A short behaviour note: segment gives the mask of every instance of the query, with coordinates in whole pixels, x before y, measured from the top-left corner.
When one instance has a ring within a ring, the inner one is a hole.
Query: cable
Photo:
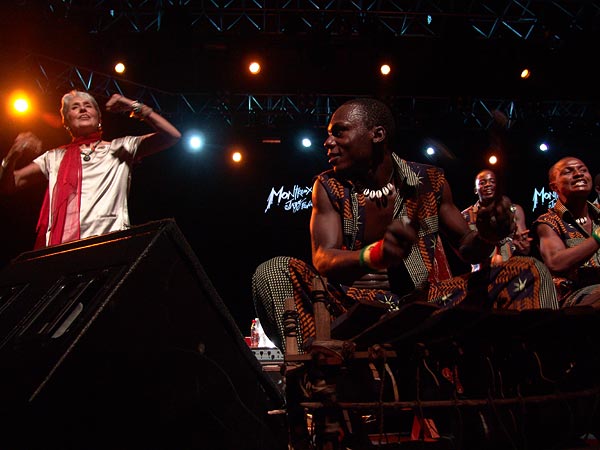
[[[506,426],[499,413],[493,398],[489,397],[488,400],[490,407],[493,412],[497,422],[499,425],[503,433],[506,437],[511,446],[512,449],[516,450],[520,449],[513,440]]]
[[[537,352],[534,351],[532,352],[535,358],[538,365],[538,371],[541,379],[548,382],[552,383],[554,386],[557,382],[557,380],[553,380],[549,378],[546,377],[543,372],[542,365],[541,361],[537,353]]]
[[[439,380],[438,379],[434,373],[429,367],[425,359],[423,359],[423,364],[424,366],[431,375],[434,380],[437,387],[439,388],[440,386]]]

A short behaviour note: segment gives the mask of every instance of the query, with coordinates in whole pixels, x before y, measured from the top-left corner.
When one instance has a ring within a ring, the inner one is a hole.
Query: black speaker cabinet
[[[284,406],[280,392],[247,346],[240,331],[174,221],[170,219],[143,225],[124,231],[22,254],[0,272],[0,449],[254,449],[258,450],[286,448],[286,428],[281,415],[272,413]]]

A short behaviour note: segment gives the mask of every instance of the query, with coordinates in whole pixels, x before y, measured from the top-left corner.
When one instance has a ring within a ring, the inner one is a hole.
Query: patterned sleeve
[[[553,230],[559,234],[559,227],[556,220],[554,218],[550,217],[548,213],[544,213],[534,220],[531,226],[532,230],[535,231],[540,224],[544,224],[548,226]]]

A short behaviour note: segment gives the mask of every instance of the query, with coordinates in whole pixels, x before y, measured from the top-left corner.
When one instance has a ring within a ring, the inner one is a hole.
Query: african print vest
[[[567,247],[575,247],[590,236],[575,220],[572,214],[560,200],[557,200],[554,206],[545,213],[539,216],[533,223],[533,228],[540,224],[546,224],[556,233]],[[597,283],[598,272],[600,271],[600,250],[598,250],[587,260],[569,274],[561,274],[568,279],[582,285],[593,284]],[[592,228],[595,229],[600,225],[600,209],[592,203],[588,201],[588,211],[592,219]],[[555,276],[555,284],[559,283],[561,277]]]
[[[434,283],[451,277],[450,268],[439,235],[439,219],[438,215],[445,178],[442,169],[432,166],[404,160],[393,154],[398,177],[396,181],[398,193],[395,202],[393,216],[395,220],[406,216],[413,223],[418,223],[418,239],[404,262],[414,286],[419,289],[425,288],[428,283]],[[347,250],[358,250],[368,243],[364,242],[364,218],[366,198],[350,181],[336,175],[333,170],[327,170],[316,177],[324,187],[342,222],[344,237],[343,245]]]

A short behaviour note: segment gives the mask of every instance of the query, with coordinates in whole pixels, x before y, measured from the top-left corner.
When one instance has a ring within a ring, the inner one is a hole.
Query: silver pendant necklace
[[[91,155],[95,150],[97,146],[97,145],[102,141],[98,140],[90,146],[90,148],[89,152],[86,153],[82,151],[80,151],[81,155],[83,155],[83,160],[87,162],[88,161],[90,161],[91,157]]]

